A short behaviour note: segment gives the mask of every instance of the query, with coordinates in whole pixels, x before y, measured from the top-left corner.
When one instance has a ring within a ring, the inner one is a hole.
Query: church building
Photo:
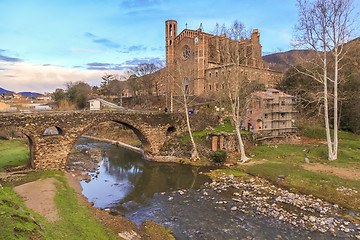
[[[168,19],[165,23],[166,59],[166,68],[160,71],[163,73],[167,72],[166,83],[166,92],[172,91],[172,95],[181,95],[181,91],[187,91],[188,94],[198,96],[213,96],[218,91],[225,89],[225,78],[234,78],[236,70],[239,77],[255,80],[263,85],[267,88],[273,88],[281,79],[282,73],[264,67],[262,56],[262,47],[260,43],[260,34],[258,29],[254,29],[249,40],[242,37],[239,41],[231,39],[224,34],[219,36],[203,32],[201,28],[194,30],[185,29],[178,35],[177,25],[177,21]]]

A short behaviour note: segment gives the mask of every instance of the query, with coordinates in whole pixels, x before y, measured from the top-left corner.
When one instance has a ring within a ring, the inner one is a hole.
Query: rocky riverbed
[[[210,183],[206,183],[203,189],[201,190],[204,197],[209,196],[210,190],[219,193],[226,192],[232,195],[230,202],[225,200],[215,202],[220,205],[231,204],[230,210],[236,212],[248,213],[272,217],[280,221],[290,224],[295,227],[311,230],[313,232],[330,233],[334,236],[348,238],[360,239],[360,234],[359,215],[342,208],[337,205],[326,202],[311,195],[304,195],[293,193],[283,189],[279,188],[265,180],[260,178],[254,177],[248,179],[236,178],[232,175],[228,176],[224,175]],[[354,218],[345,218],[344,215],[352,216]]]

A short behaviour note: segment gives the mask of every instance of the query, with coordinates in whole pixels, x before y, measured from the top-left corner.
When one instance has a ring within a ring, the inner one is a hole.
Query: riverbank
[[[21,170],[17,172],[7,172],[8,177],[4,177],[0,182],[0,210],[1,216],[0,235],[0,239],[117,239],[173,239],[168,230],[152,222],[145,222],[139,227],[131,221],[119,215],[114,216],[105,211],[93,207],[81,193],[80,180],[86,175],[83,171],[79,171],[70,173],[65,173],[54,171],[43,171],[37,172]],[[11,144],[16,144],[18,150],[26,150],[26,146],[21,143],[16,143],[12,142]],[[2,158],[8,154],[0,155],[0,162],[4,163],[6,159]],[[13,151],[13,148],[6,148]]]
[[[354,213],[345,208],[340,207],[338,204],[333,204],[320,199],[312,195],[306,195],[294,192],[281,188],[262,178],[250,176],[244,173],[242,174],[237,173],[237,178],[232,174],[228,175],[218,170],[211,173],[213,180],[211,183],[206,184],[203,193],[204,196],[208,196],[211,190],[218,193],[231,191],[232,197],[230,201],[231,211],[265,216],[274,218],[276,220],[293,226],[296,228],[300,228],[308,230],[312,232],[330,233],[335,237],[360,239],[360,215]],[[222,201],[218,201],[219,206],[227,204],[227,202]]]

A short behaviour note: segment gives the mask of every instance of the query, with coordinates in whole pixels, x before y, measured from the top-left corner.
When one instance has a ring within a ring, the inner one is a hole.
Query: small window
[[[209,77],[211,78],[212,74],[213,73],[209,73]]]
[[[266,114],[264,116],[266,120],[268,118],[268,114]]]
[[[281,117],[284,118],[285,117],[285,113],[281,113]]]
[[[216,73],[216,77],[218,77],[218,72],[214,72]]]
[[[281,101],[281,105],[285,105],[285,101]]]
[[[212,88],[211,84],[209,84],[209,85],[209,89],[211,92]]]

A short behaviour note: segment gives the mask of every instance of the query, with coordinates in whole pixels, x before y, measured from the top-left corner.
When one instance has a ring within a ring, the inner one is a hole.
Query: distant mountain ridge
[[[25,97],[36,97],[40,95],[42,95],[42,94],[34,92],[20,92],[18,93]],[[13,91],[7,90],[3,88],[0,88],[0,94],[7,93],[14,93]]]
[[[5,90],[7,89],[0,88],[0,94],[5,93],[10,93],[13,91]]]
[[[309,60],[314,58],[316,53],[312,50],[290,50],[290,51],[271,54],[262,57],[264,62],[268,65],[270,69],[278,71],[284,72],[292,66],[299,64],[305,60]]]
[[[313,50],[291,50],[286,52],[282,52],[266,55],[262,57],[264,62],[270,69],[278,71],[284,72],[291,67],[299,64],[305,61],[312,60],[316,57],[316,52]],[[360,36],[346,43],[344,46],[349,47],[350,51],[347,52],[346,58],[353,58],[353,62],[359,62],[360,56]]]
[[[39,95],[41,95],[43,94],[32,92],[20,92],[18,93],[25,97],[31,97],[29,98],[36,97]]]

